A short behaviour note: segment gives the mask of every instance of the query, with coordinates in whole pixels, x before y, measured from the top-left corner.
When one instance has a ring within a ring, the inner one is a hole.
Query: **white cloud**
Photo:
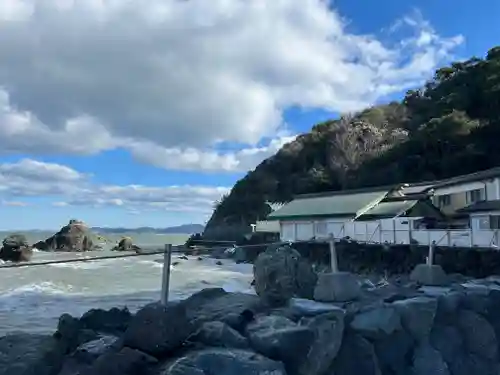
[[[208,213],[213,209],[213,203],[230,190],[226,187],[196,186],[166,186],[162,187],[137,185],[105,185],[93,183],[90,177],[66,166],[52,163],[46,163],[29,159],[24,159],[18,162],[0,164],[0,198],[4,198],[1,204],[10,205],[21,205],[23,197],[35,197],[50,198],[54,200],[51,204],[55,207],[82,206],[97,207],[108,206],[121,207],[130,212],[140,212],[146,210],[162,210],[170,212],[185,212]]]
[[[80,0],[2,0],[0,8],[0,146],[3,152],[23,152],[43,154],[56,152],[90,154],[120,147],[127,149],[142,160],[164,168],[218,170],[238,170],[254,166],[274,148],[256,150],[255,145],[265,137],[274,138],[283,125],[282,110],[294,105],[338,111],[351,111],[371,103],[383,96],[417,84],[432,74],[435,67],[448,58],[454,47],[462,41],[460,37],[442,38],[423,19],[405,17],[394,29],[411,28],[411,35],[393,44],[384,44],[374,36],[350,34],[340,15],[322,0],[259,0],[255,1],[199,0],[100,1]],[[247,144],[247,151],[227,154],[217,152],[214,147],[221,141]]]
[[[24,207],[29,206],[29,203],[21,201],[14,201],[2,200],[1,199],[0,204],[4,206],[15,207]]]

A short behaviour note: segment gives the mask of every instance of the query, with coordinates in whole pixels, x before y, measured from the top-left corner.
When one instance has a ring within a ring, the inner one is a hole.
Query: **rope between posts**
[[[142,253],[134,253],[110,255],[105,256],[89,257],[76,258],[66,259],[50,260],[38,262],[12,263],[0,265],[0,269],[7,268],[16,268],[37,266],[59,264],[82,262],[88,262],[93,261],[114,259],[156,255],[165,254],[167,250],[157,250],[159,251],[154,251]],[[274,244],[279,244],[284,242],[276,242],[270,243],[248,245],[236,246],[236,248],[258,247],[267,246]],[[231,247],[224,246],[226,247],[203,247],[195,250],[209,251],[226,249],[230,249]],[[170,253],[183,254],[183,251],[189,250],[186,248],[182,248]]]

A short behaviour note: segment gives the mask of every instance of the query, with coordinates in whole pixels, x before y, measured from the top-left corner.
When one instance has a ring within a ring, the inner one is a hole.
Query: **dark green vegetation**
[[[286,145],[275,155],[267,159],[235,184],[231,192],[217,203],[205,231],[207,237],[223,237],[227,239],[247,229],[249,224],[266,216],[271,211],[265,201],[278,202],[289,201],[296,194],[438,179],[474,172],[500,165],[500,46],[489,50],[485,59],[473,58],[466,61],[453,63],[436,71],[435,76],[420,89],[408,91],[403,100],[370,108],[358,113],[316,125],[309,133],[301,135],[294,141]]]

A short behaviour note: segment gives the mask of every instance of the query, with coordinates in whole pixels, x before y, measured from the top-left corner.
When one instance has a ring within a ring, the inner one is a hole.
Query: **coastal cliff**
[[[473,58],[451,64],[436,71],[433,79],[429,81],[420,89],[408,91],[402,101],[372,107],[360,112],[313,126],[310,132],[285,145],[277,154],[265,160],[235,184],[231,191],[218,202],[204,232],[206,238],[236,239],[249,229],[250,224],[266,216],[271,211],[266,202],[286,202],[297,194],[427,180],[446,178],[490,168],[500,165],[500,150],[497,143],[500,134],[500,46],[489,50],[485,58]]]

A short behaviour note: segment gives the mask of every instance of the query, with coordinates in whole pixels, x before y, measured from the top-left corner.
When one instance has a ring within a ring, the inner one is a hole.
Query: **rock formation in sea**
[[[128,237],[124,237],[118,242],[119,243],[110,250],[115,251],[131,251],[140,252],[141,248],[133,243],[133,242],[132,238]]]
[[[25,236],[21,234],[11,234],[3,240],[2,244],[2,248],[0,248],[0,260],[7,261],[17,262],[30,261],[33,253],[33,248],[29,245]]]
[[[93,236],[86,224],[81,221],[73,219],[65,226],[55,234],[43,241],[38,242],[32,246],[42,251],[71,252],[82,252],[98,250],[100,249],[98,246],[94,245],[92,238]]]

